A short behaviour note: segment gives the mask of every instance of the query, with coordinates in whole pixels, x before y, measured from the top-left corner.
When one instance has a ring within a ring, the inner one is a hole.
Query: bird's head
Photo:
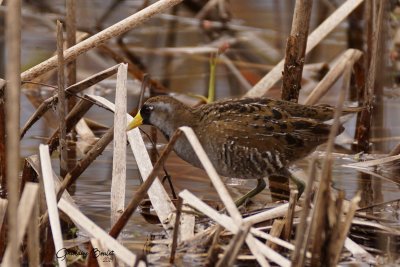
[[[164,133],[169,137],[178,127],[183,126],[180,122],[183,118],[183,114],[186,114],[189,108],[185,105],[177,100],[169,96],[157,96],[149,99],[144,103],[140,110],[134,118],[127,128],[128,131],[137,127],[143,124],[148,125],[153,125]]]

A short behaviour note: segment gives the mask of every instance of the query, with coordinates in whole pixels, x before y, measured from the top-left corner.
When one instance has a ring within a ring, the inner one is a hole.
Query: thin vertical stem
[[[295,10],[294,13],[291,32],[287,42],[286,54],[284,67],[282,89],[282,99],[285,100],[297,102],[298,100],[299,92],[301,88],[302,73],[305,60],[305,54],[306,50],[308,33],[310,21],[312,5],[313,0],[296,0]]]
[[[6,21],[6,25],[5,29],[6,33],[6,79],[7,81],[6,92],[6,161],[8,197],[8,245],[10,249],[10,256],[9,260],[10,266],[18,266],[18,220],[17,212],[19,195],[18,188],[19,183],[18,179],[20,167],[18,163],[20,159],[19,127],[20,121],[20,92],[21,50],[21,0],[7,1]]]
[[[0,198],[6,198],[7,193],[6,186],[7,188],[6,169],[6,146],[5,113],[5,104],[4,87],[0,89]]]
[[[76,43],[76,0],[66,0],[66,38],[67,48],[73,47]],[[73,168],[75,166],[76,162],[77,155],[76,150],[76,133],[74,128],[69,136],[72,141],[67,152],[68,157],[67,166],[68,170]],[[76,61],[72,60],[66,64],[66,70],[67,76],[66,85],[70,86],[76,83],[77,77],[77,72]],[[68,111],[71,111],[77,103],[76,97],[69,97],[67,103],[68,107]]]
[[[65,93],[64,89],[65,85],[64,68],[63,43],[64,43],[63,38],[63,27],[61,22],[57,20],[57,40],[58,78],[58,103],[57,110],[58,108],[59,126],[60,134],[59,138],[60,160],[60,176],[64,177],[68,171],[67,160],[68,156],[67,152],[66,135],[66,119],[65,121],[66,113]]]
[[[180,222],[181,215],[182,211],[183,199],[179,197],[178,200],[177,207],[177,211],[175,220],[175,224],[173,234],[171,247],[171,251],[170,258],[169,260],[170,264],[174,264],[175,259],[175,255],[178,243],[178,238]]]
[[[76,43],[76,0],[67,0],[66,3],[66,20],[67,48],[69,48],[75,45]],[[77,61],[73,60],[67,64],[67,85],[69,86],[76,83],[76,62]],[[72,108],[69,104],[69,110],[73,109]],[[70,98],[69,103],[71,103],[71,99]]]

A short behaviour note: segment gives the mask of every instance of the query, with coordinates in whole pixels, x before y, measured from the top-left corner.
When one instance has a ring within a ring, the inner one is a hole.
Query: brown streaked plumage
[[[169,96],[157,96],[146,101],[140,111],[140,115],[143,119],[143,124],[149,124],[158,128],[168,139],[180,126],[188,126],[193,129],[211,161],[219,174],[224,176],[247,179],[259,179],[276,174],[288,174],[287,169],[290,163],[304,157],[314,150],[317,146],[327,141],[331,126],[323,122],[332,119],[334,113],[333,108],[325,106],[307,106],[285,101],[262,98],[251,98],[232,100],[224,100],[192,108]],[[201,168],[201,164],[184,135],[176,143],[174,147],[175,152],[183,159],[193,165]],[[300,181],[294,180],[302,192],[304,186]]]

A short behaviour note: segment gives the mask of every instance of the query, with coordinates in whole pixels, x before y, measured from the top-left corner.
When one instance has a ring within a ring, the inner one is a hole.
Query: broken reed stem
[[[251,225],[246,223],[242,223],[244,224],[240,225],[239,229],[232,239],[227,247],[223,256],[218,262],[216,266],[216,267],[233,266],[239,253],[240,249],[245,241],[251,227]]]
[[[80,160],[72,170],[68,173],[66,175],[60,186],[60,187],[57,193],[57,201],[59,201],[62,195],[66,188],[67,188],[79,178],[79,177],[86,169],[104,150],[108,144],[112,141],[113,137],[113,127],[111,127],[97,142],[90,150],[83,159]],[[47,225],[48,219],[48,214],[47,210],[43,216],[42,216],[40,224],[41,229]]]
[[[77,58],[81,54],[107,41],[112,38],[120,35],[143,23],[155,15],[164,11],[164,10],[182,2],[182,0],[160,0],[153,4],[130,16],[111,26],[66,50],[65,49],[64,56],[65,62],[69,62]],[[40,75],[52,69],[56,68],[57,64],[57,56],[53,56],[47,60],[23,72],[21,75],[21,80],[31,80]]]
[[[17,213],[19,198],[19,181],[18,179],[20,170],[19,166],[20,156],[20,143],[18,138],[20,119],[20,86],[21,56],[21,0],[7,1],[7,6],[5,32],[6,50],[7,51],[5,60],[6,76],[7,83],[5,92],[6,100],[6,108],[5,113],[6,123],[6,169],[8,206],[7,210],[8,234],[8,247],[10,250],[9,266],[19,266],[18,254],[19,250],[18,243],[18,217]]]
[[[67,163],[68,159],[66,137],[66,124],[65,120],[66,108],[66,101],[64,88],[65,86],[64,63],[63,50],[64,41],[63,36],[63,26],[61,22],[57,20],[57,49],[58,71],[58,107],[57,105],[59,124],[59,141],[60,163],[60,176],[63,178],[68,171],[68,165]]]
[[[281,236],[282,232],[283,229],[285,225],[285,221],[281,219],[275,219],[273,222],[271,229],[269,233],[272,236],[278,238]],[[277,244],[269,240],[267,240],[266,244],[274,250],[277,251],[280,249]]]
[[[307,40],[313,0],[296,0],[296,2],[290,35],[287,41],[285,60],[282,81],[282,90],[281,99],[288,101],[298,102],[299,93],[301,88],[302,75],[305,59],[305,52],[307,44]]]
[[[181,197],[178,197],[178,200],[176,206],[177,210],[176,211],[176,215],[175,222],[172,239],[171,250],[169,261],[170,264],[174,264],[176,251],[178,242],[178,236],[179,232],[180,220],[182,212],[183,200]]]
[[[159,158],[147,178],[135,193],[135,195],[127,206],[127,207],[121,215],[116,223],[114,224],[109,233],[111,237],[117,238],[119,234],[122,230],[125,225],[142,200],[145,196],[148,190],[153,183],[157,176],[156,175],[158,171],[163,165],[169,154],[171,152],[176,141],[182,133],[180,130],[177,130],[170,139],[169,143],[167,145],[162,152]]]
[[[304,264],[307,248],[308,241],[310,237],[310,224],[307,223],[307,220],[310,209],[310,204],[312,192],[313,185],[316,178],[316,160],[314,157],[311,164],[309,176],[304,195],[304,199],[302,202],[302,211],[300,217],[300,222],[296,230],[295,249],[292,256],[292,261],[293,267],[299,267],[304,266]]]
[[[288,208],[285,220],[286,221],[285,224],[283,235],[283,239],[287,241],[290,241],[290,238],[292,230],[295,208],[297,204],[298,194],[298,190],[291,190],[290,195],[289,204],[289,208]]]
[[[115,74],[117,71],[120,64],[111,67],[105,70],[95,74],[77,83],[66,88],[66,95],[65,95],[67,99],[74,95],[107,78]],[[58,100],[58,94],[57,94],[42,102],[42,103],[37,109],[29,118],[22,129],[20,135],[20,139],[22,139],[31,126],[41,118]]]
[[[56,192],[53,178],[53,174],[50,156],[48,146],[41,144],[39,147],[40,152],[41,174],[42,172],[43,184],[45,193],[47,208],[47,213],[48,211],[53,241],[56,251],[61,251],[64,247],[60,223],[59,212],[57,206]],[[66,267],[66,261],[61,258],[57,257],[58,265],[62,267]],[[60,24],[58,24],[58,29]]]
[[[126,158],[127,136],[126,132],[127,118],[126,114],[127,110],[127,64],[121,64],[118,69],[115,99],[114,126],[113,156],[112,182],[111,187],[111,222],[114,224],[124,209],[125,205],[126,171]]]

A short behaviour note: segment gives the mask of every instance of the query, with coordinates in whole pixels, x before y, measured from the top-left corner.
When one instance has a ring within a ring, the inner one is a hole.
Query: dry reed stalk
[[[180,235],[180,240],[181,242],[185,241],[194,237],[195,220],[195,216],[191,207],[190,208],[184,200],[183,202],[183,212],[181,216],[181,220]]]
[[[190,205],[204,214],[214,220],[222,226],[230,231],[235,234],[239,230],[239,226],[233,219],[226,215],[221,214],[209,206],[187,190],[183,190],[178,195],[187,201],[189,205]],[[269,266],[269,264],[264,257],[265,257],[281,266],[290,266],[290,262],[285,258],[264,244],[260,240],[255,239],[253,235],[248,235],[246,239],[246,243],[250,250],[257,260],[261,266]],[[253,233],[253,227],[250,231]]]
[[[80,119],[75,126],[76,133],[79,135],[80,139],[81,140],[77,141],[76,145],[80,151],[84,154],[86,154],[95,143],[96,142],[98,138],[96,136],[92,131],[85,121],[85,119]]]
[[[370,221],[361,220],[357,219],[353,219],[352,222],[355,225],[359,226],[370,227],[385,231],[394,235],[400,236],[400,230],[396,229],[397,228],[387,226],[382,224]]]
[[[254,51],[261,57],[262,61],[267,63],[280,61],[281,57],[281,52],[272,44],[268,41],[261,35],[259,31],[238,31],[237,34],[238,41],[244,42],[249,51]],[[271,65],[264,65],[264,67],[268,67],[266,69],[262,68],[261,70],[271,70],[275,67]],[[274,36],[278,35],[278,33],[275,33]],[[245,64],[244,62],[241,63]],[[246,65],[243,66],[246,67]]]
[[[380,164],[383,164],[392,162],[400,159],[400,155],[396,155],[394,156],[390,156],[377,159],[364,161],[360,162],[352,163],[344,165],[342,165],[346,167],[359,168],[367,168],[374,167]]]
[[[115,100],[114,127],[113,157],[112,181],[111,188],[111,224],[114,224],[125,208],[125,198],[126,176],[126,144],[127,140],[126,131],[127,119],[126,115],[127,111],[127,64],[121,64],[118,69],[117,76],[116,93]]]
[[[182,0],[161,0],[136,13],[107,28],[70,48],[66,49],[64,53],[65,62],[69,62],[75,59],[80,55],[112,38],[122,34],[143,23],[155,15],[164,11],[164,10],[182,2]],[[57,64],[57,56],[54,56],[24,72],[20,75],[22,80],[30,80],[52,69],[56,68]]]
[[[179,128],[186,136],[194,151],[202,164],[204,169],[207,173],[217,192],[221,200],[224,204],[228,212],[233,219],[237,224],[241,224],[242,217],[239,211],[229,193],[225,185],[222,181],[212,164],[199,141],[193,130],[189,127],[184,126]]]
[[[48,146],[41,144],[39,147],[40,154],[41,170],[46,198],[46,200],[48,211],[53,240],[56,251],[60,251],[64,248],[62,235],[61,230],[60,220],[57,205],[57,201],[55,187],[53,179],[53,174]],[[57,257],[58,265],[62,267],[66,267],[66,259],[61,258]]]
[[[310,226],[307,222],[308,214],[309,216],[311,198],[313,185],[316,178],[316,162],[315,157],[311,164],[308,182],[307,182],[305,191],[304,196],[305,196],[302,202],[302,211],[300,217],[300,222],[296,229],[295,250],[292,255],[291,259],[294,267],[299,267],[304,266],[304,263],[306,254],[309,235],[310,230]]]
[[[29,266],[40,266],[40,258],[39,225],[39,201],[34,201],[34,203],[32,209],[31,220],[29,224],[28,223],[27,240],[27,245],[29,261]]]
[[[0,168],[0,198],[2,199],[6,198],[7,192],[6,187],[7,189],[6,168],[6,131],[5,126],[6,128],[5,121],[6,121],[5,114],[5,103],[4,88],[0,87],[0,163],[1,161]],[[0,79],[1,84],[6,82],[2,79]]]
[[[66,34],[66,48],[69,48],[73,46],[77,43],[76,24],[76,0],[65,0],[66,10],[65,18]],[[77,157],[76,148],[76,144],[75,146],[77,140],[76,136],[75,131],[72,131],[72,134],[67,138],[72,140],[73,144],[69,148],[67,153],[68,157],[67,165],[67,169],[72,169],[76,163]],[[77,61],[73,60],[66,64],[66,86],[69,86],[75,84],[77,80],[77,69],[76,62]],[[68,99],[67,104],[68,108],[66,112],[70,112],[74,107],[77,103],[77,99],[73,97]],[[78,125],[77,129],[84,127],[88,128],[83,119]],[[79,133],[80,137],[82,135]]]
[[[238,232],[235,235],[231,240],[227,248],[226,249],[224,254],[217,263],[216,266],[217,267],[234,266],[234,264],[237,259],[237,257],[242,246],[248,234],[251,227],[251,225],[246,223],[243,223],[239,228]]]
[[[287,241],[290,241],[290,238],[292,230],[294,216],[297,203],[298,195],[298,191],[296,190],[292,190],[290,193],[289,206],[285,219],[285,226],[283,234],[283,239]]]
[[[61,199],[58,204],[59,209],[68,215],[75,224],[79,226],[87,232],[90,236],[95,238],[99,240],[107,249],[114,251],[116,256],[120,259],[126,264],[133,266],[136,260],[137,256],[125,247],[123,246],[116,240],[110,236],[102,229],[98,226],[92,221],[83,214],[80,210],[63,199]]]
[[[179,230],[180,226],[182,210],[183,202],[182,198],[179,197],[177,202],[176,209],[177,207],[175,222],[172,239],[170,256],[169,261],[170,264],[174,264],[175,260],[175,256],[178,243]]]
[[[95,74],[77,83],[66,88],[66,97],[67,99],[72,96],[80,92],[101,81],[115,74],[120,64],[118,64],[105,70]],[[31,126],[43,116],[58,100],[58,95],[55,95],[42,102],[42,103],[37,109],[29,118],[23,127],[21,131],[20,138],[22,139]]]
[[[31,166],[30,165],[26,158],[25,158],[22,170],[21,184],[20,187],[20,195],[21,195],[24,189],[26,182],[36,182],[37,180],[37,176],[35,172]]]
[[[220,245],[219,247],[218,243],[220,239],[220,235],[223,229],[221,225],[217,224],[215,228],[216,228],[213,234],[213,237],[212,242],[207,252],[207,258],[205,261],[205,266],[207,267],[216,265],[218,259],[218,255],[220,250]],[[209,229],[212,228],[211,226]]]
[[[362,58],[362,52],[358,50],[354,49],[348,49],[342,54],[335,64],[325,76],[312,91],[304,102],[304,104],[309,105],[313,105],[317,103],[328,91],[334,83],[338,80],[340,76],[345,70],[347,65],[349,64],[352,66]]]
[[[57,202],[61,197],[67,188],[76,181],[79,177],[86,169],[104,150],[107,145],[112,141],[113,137],[113,127],[111,127],[98,141],[86,155],[83,159],[81,159],[71,171],[67,173],[59,188],[57,192]],[[47,225],[49,216],[48,212],[46,212],[41,219],[40,225],[41,229]]]
[[[281,235],[285,225],[285,221],[280,219],[275,219],[273,222],[271,229],[269,233],[271,236],[279,238]],[[278,245],[268,240],[266,244],[272,249],[276,251],[278,251]]]
[[[3,225],[4,219],[6,217],[6,213],[7,209],[8,201],[7,199],[0,199],[0,229],[1,229]]]
[[[365,0],[349,0],[345,2],[310,34],[307,41],[306,55],[323,39],[338,25],[356,8]],[[251,90],[247,92],[245,96],[250,97],[254,97],[261,96],[268,92],[275,83],[281,78],[281,74],[283,70],[284,65],[284,61],[282,59],[277,65],[256,84]]]
[[[116,223],[112,227],[109,233],[112,237],[116,238],[122,230],[128,221],[131,216],[145,196],[153,184],[154,182],[158,180],[156,175],[159,170],[163,165],[169,154],[172,150],[175,143],[181,134],[181,131],[177,130],[170,139],[169,143],[167,145],[162,152],[158,160],[149,174],[137,191],[136,191],[134,196],[129,203],[124,211],[121,215]]]
[[[356,210],[361,199],[360,194],[357,194],[351,201],[349,210],[344,218],[344,221],[339,220],[339,225],[336,227],[338,228],[337,232],[338,234],[336,239],[332,240],[331,241],[329,251],[331,254],[329,258],[330,262],[329,261],[330,266],[336,266],[339,260],[340,255],[348,233]]]
[[[220,0],[209,0],[196,15],[195,18],[199,20],[201,20],[205,18],[211,10],[212,9],[217,5]]]
[[[76,43],[76,0],[67,0],[66,3],[66,34],[67,48],[73,47]],[[76,67],[76,62],[77,61],[73,60],[67,64],[67,86],[69,86],[76,83],[77,78]],[[71,110],[73,106],[69,104],[69,110]],[[70,99],[69,103],[73,102]]]
[[[66,129],[66,124],[65,120],[66,114],[66,101],[64,88],[65,86],[64,61],[63,52],[64,51],[63,47],[64,43],[63,32],[63,27],[61,22],[57,20],[57,59],[58,71],[57,75],[58,79],[58,103],[57,107],[59,124],[59,141],[60,163],[60,174],[63,178],[68,171],[68,156],[67,152]]]
[[[244,221],[248,222],[252,224],[256,224],[265,221],[284,216],[287,212],[289,205],[290,204],[286,203],[274,208],[264,211],[248,217],[244,218]],[[297,212],[298,211],[302,209],[300,207],[296,207],[295,211]]]
[[[331,180],[332,156],[334,141],[340,125],[340,118],[342,111],[344,101],[350,80],[351,71],[348,71],[346,76],[343,81],[344,85],[341,90],[339,96],[335,110],[333,122],[328,139],[325,158],[323,164],[320,181],[315,202],[315,207],[312,218],[312,223],[310,227],[310,233],[313,238],[312,251],[312,264],[323,264],[325,258],[323,257],[324,247],[320,245],[325,243],[329,229],[327,223],[327,208],[331,202],[331,195],[330,186]],[[350,63],[347,63],[347,70],[352,69]]]
[[[38,155],[33,155],[29,157],[28,156],[27,161],[38,176],[39,180],[39,183],[43,189],[44,187],[43,180],[43,176],[42,178],[41,173],[40,160]],[[57,174],[53,171],[52,175],[54,182],[56,190],[58,191],[61,183],[62,182],[61,178],[57,176]],[[70,203],[74,204],[74,201],[70,194],[69,195],[68,191],[65,191],[62,196],[65,200],[70,202]]]
[[[400,143],[398,144],[389,152],[388,156],[394,156],[400,154]]]
[[[18,208],[14,211],[18,213],[18,221],[16,226],[17,232],[17,239],[15,240],[17,249],[17,259],[14,259],[17,261],[17,265],[12,265],[12,245],[9,244],[7,247],[3,257],[2,266],[20,266],[18,258],[19,247],[22,243],[29,223],[31,222],[31,217],[34,206],[35,200],[37,200],[38,195],[39,185],[34,183],[27,183],[25,187],[24,191],[21,197]],[[8,205],[8,210],[10,207]],[[10,227],[10,225],[7,226]]]
[[[20,116],[20,85],[21,55],[21,0],[7,1],[6,21],[5,26],[5,46],[7,52],[5,56],[6,79],[7,83],[5,90],[5,100],[6,152],[5,162],[6,166],[6,171],[8,207],[7,211],[8,235],[7,237],[8,243],[7,247],[9,255],[7,259],[9,265],[5,264],[4,266],[18,266],[18,223],[19,221],[17,213],[19,194],[19,178],[20,167],[18,163],[20,159],[20,146],[19,139],[16,134],[19,132]]]
[[[372,25],[373,29],[370,46],[371,47],[369,56],[367,55],[370,60],[366,82],[364,94],[364,104],[366,108],[362,110],[359,116],[358,122],[359,122],[356,129],[355,138],[357,140],[357,144],[356,149],[360,151],[368,152],[370,148],[370,140],[371,125],[373,106],[373,100],[375,91],[377,71],[377,65],[381,40],[382,28],[386,4],[388,2],[385,0],[381,0],[379,3],[379,8],[378,13],[376,16],[376,25]],[[375,2],[370,2],[371,5],[377,3]]]
[[[97,142],[88,152],[83,159],[81,159],[71,171],[67,173],[58,191],[57,196],[58,201],[66,188],[67,188],[79,178],[79,177],[86,169],[104,150],[108,144],[112,141],[114,128],[112,126]]]
[[[349,238],[347,237],[344,244],[345,248],[351,252],[354,257],[358,260],[366,262],[369,264],[374,265],[376,265],[376,261],[375,258],[362,247]]]
[[[89,98],[85,95],[74,107],[69,113],[66,118],[66,133],[70,132],[92,106],[93,102],[89,101]],[[59,143],[59,129],[58,129],[54,131],[52,135],[49,139],[47,143],[49,146],[50,154],[58,147]]]
[[[287,43],[284,67],[282,81],[282,91],[281,98],[284,100],[298,102],[299,93],[301,88],[302,75],[305,59],[305,52],[307,44],[307,40],[313,0],[296,0],[295,8],[292,23],[291,33],[288,38]]]
[[[152,204],[162,224],[168,235],[171,235],[172,233],[171,229],[173,229],[175,208],[166,191],[158,178],[153,183],[149,189],[148,194]],[[153,167],[141,134],[138,128],[137,128],[127,132],[128,140],[135,158],[138,163],[139,161],[138,167],[142,178],[146,179],[152,171]],[[89,96],[94,100],[110,109],[111,110],[115,110],[115,105],[106,99],[98,96]],[[131,121],[134,119],[127,113],[127,121]]]

